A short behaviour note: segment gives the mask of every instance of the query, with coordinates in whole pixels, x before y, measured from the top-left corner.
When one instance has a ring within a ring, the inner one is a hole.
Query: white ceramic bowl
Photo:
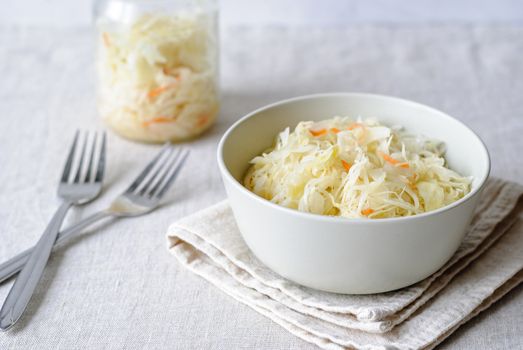
[[[407,286],[425,278],[437,270],[453,255],[463,238],[484,184],[489,174],[490,162],[487,150],[476,134],[459,121],[438,110],[411,101],[378,95],[354,93],[333,93],[307,96],[282,101],[254,111],[236,122],[224,135],[218,147],[218,162],[233,213],[243,238],[254,254],[267,266],[284,277],[311,288],[340,293],[360,294],[384,292]],[[299,121],[326,119],[336,115],[355,117],[376,117],[383,123],[390,125],[402,125],[411,133],[424,135],[444,141],[447,148],[446,158],[450,167],[464,175],[473,176],[472,191],[462,199],[448,206],[431,212],[409,217],[371,220],[323,216],[301,212],[274,204],[247,190],[241,183],[250,160],[271,145],[277,133],[287,127],[295,127]]]

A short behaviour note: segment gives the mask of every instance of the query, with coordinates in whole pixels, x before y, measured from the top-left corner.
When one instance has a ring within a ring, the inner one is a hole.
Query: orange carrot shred
[[[351,166],[352,165],[344,160],[341,160],[341,162],[344,168],[347,172],[350,170]]]
[[[204,115],[199,116],[197,123],[197,126],[200,127],[206,124],[209,119],[209,116],[206,114],[202,114]]]
[[[408,178],[409,184],[409,185],[413,190],[417,190],[416,181],[418,176],[415,172],[411,177]]]
[[[364,125],[360,123],[351,123],[347,128],[347,130],[351,131],[357,128],[361,128],[361,132],[358,138],[358,143],[361,144],[365,141],[367,131],[365,125]]]
[[[316,137],[319,136],[323,135],[327,133],[327,130],[325,129],[321,129],[319,130],[309,130],[312,135]]]
[[[375,212],[374,211],[374,210],[370,208],[368,208],[363,210],[362,209],[362,213],[361,211],[362,215],[363,215],[367,216]]]
[[[356,128],[365,128],[363,127],[365,126],[360,123],[353,123],[347,127],[347,130],[354,130]]]
[[[408,169],[410,167],[408,163],[409,162],[402,162],[404,163],[399,163],[398,166],[402,168]]]
[[[377,153],[386,161],[393,165],[395,165],[399,163],[399,161],[386,154],[382,152]]]
[[[337,128],[331,128],[330,131],[336,134],[337,133],[338,133],[341,131]]]
[[[103,41],[105,46],[107,47],[111,46],[111,42],[109,36],[107,32],[103,32],[102,35]]]
[[[159,123],[165,123],[174,121],[176,119],[166,117],[164,116],[159,116],[161,117],[156,117],[150,120],[142,122],[142,124],[145,128],[146,127],[152,124]]]
[[[173,85],[167,85],[163,86],[160,86],[149,91],[148,93],[148,97],[152,99],[158,96],[167,90],[173,87]]]

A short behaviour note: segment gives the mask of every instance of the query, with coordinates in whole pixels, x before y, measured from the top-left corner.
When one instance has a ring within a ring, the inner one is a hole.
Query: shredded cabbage
[[[212,15],[203,14],[180,14],[176,16],[161,14],[152,14],[144,15],[129,23],[113,23],[107,20],[102,20],[98,23],[99,31],[98,77],[99,81],[98,94],[99,113],[114,130],[129,138],[150,142],[176,141],[192,137],[204,131],[214,120],[218,110],[218,104],[215,30]]]
[[[414,215],[434,210],[455,202],[470,191],[471,177],[465,177],[446,167],[444,156],[444,144],[438,141],[408,134],[403,128],[382,126],[375,118],[353,120],[347,117],[336,117],[318,122],[307,121],[299,123],[291,133],[288,127],[277,136],[274,146],[253,159],[244,179],[244,185],[259,196],[283,206],[311,213],[352,218],[388,218]]]

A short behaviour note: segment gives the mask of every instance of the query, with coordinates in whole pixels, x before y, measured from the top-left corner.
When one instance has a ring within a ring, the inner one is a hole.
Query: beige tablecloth
[[[493,175],[518,182],[523,181],[523,111],[523,64],[523,26],[361,26],[344,28],[225,28],[222,32],[222,110],[218,125],[200,139],[191,143],[191,156],[170,197],[173,203],[146,217],[119,221],[90,231],[55,254],[19,327],[0,336],[0,349],[316,349],[256,312],[232,299],[176,263],[165,249],[165,234],[168,224],[226,198],[215,162],[216,145],[222,132],[242,114],[272,101],[307,93],[331,91],[363,91],[389,94],[412,99],[443,109],[470,125],[487,142],[493,161]],[[64,150],[76,128],[101,127],[95,113],[91,32],[85,29],[17,28],[0,27],[0,259],[4,260],[34,243],[56,207],[55,188],[64,160]],[[523,349],[523,289],[519,287],[444,342],[440,348],[465,349]],[[72,212],[68,221],[80,218],[108,203],[114,194],[125,188],[145,159],[155,153],[157,147],[135,144],[110,136],[109,141],[108,187],[102,198],[91,206]],[[7,294],[10,285],[1,285],[0,299]]]

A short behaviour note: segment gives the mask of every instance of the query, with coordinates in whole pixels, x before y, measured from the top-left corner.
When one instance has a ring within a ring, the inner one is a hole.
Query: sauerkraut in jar
[[[216,10],[214,1],[179,2],[175,1],[127,1],[107,1],[97,19],[98,39],[97,70],[98,76],[97,96],[99,113],[106,123],[119,134],[130,139],[147,142],[181,141],[199,135],[211,125],[216,117],[219,107],[218,86]],[[174,6],[182,4],[181,8]]]

